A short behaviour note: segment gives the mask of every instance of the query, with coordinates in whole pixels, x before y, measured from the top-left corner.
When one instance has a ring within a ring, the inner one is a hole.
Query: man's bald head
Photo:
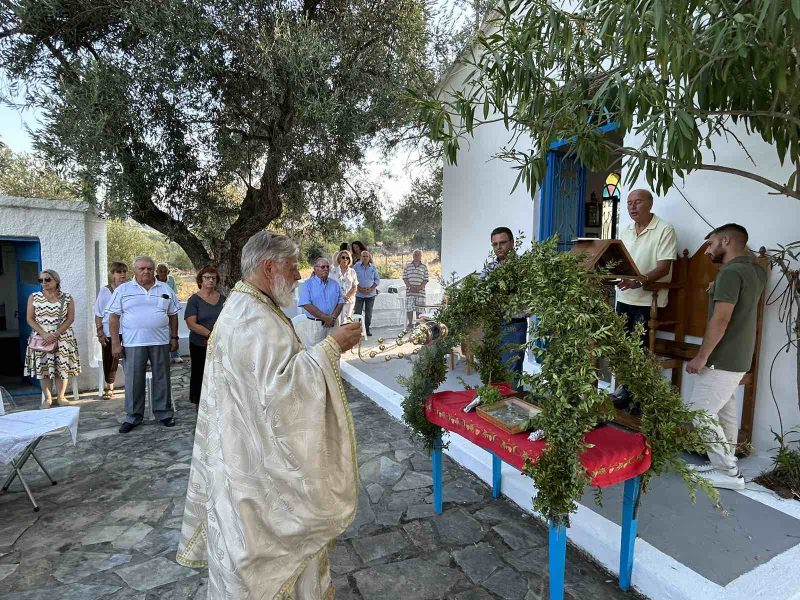
[[[630,192],[627,197],[627,206],[630,218],[638,225],[645,228],[650,222],[652,218],[653,196],[649,190],[643,189],[637,189]]]

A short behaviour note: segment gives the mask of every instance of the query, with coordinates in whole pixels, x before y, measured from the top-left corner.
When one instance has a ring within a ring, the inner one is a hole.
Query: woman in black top
[[[197,275],[196,280],[199,290],[189,298],[185,311],[185,319],[190,332],[189,340],[190,344],[191,371],[190,386],[190,400],[198,409],[200,399],[208,339],[211,334],[214,325],[222,310],[226,297],[219,292],[220,275],[217,269],[206,265]]]

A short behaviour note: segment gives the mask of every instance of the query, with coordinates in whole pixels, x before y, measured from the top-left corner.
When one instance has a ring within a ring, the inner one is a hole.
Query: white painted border
[[[642,539],[637,537],[632,583],[637,590],[654,600],[751,600],[763,598],[773,600],[800,600],[800,546],[796,546],[741,576],[724,587],[710,581]],[[571,517],[568,539],[612,572],[618,575],[621,527],[579,503],[577,512]],[[343,360],[340,368],[344,379],[375,402],[396,419],[402,420],[402,402],[403,396]],[[445,452],[454,460],[491,485],[491,459],[488,452],[457,435],[448,436],[449,446]],[[541,518],[532,508],[531,498],[535,490],[530,479],[504,462],[502,468],[502,490],[504,495],[528,513]],[[800,516],[800,511],[790,510],[782,500],[755,490],[744,490],[743,494],[794,517]]]

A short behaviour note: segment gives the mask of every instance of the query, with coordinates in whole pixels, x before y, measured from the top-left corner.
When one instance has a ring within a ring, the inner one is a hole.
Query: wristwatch
[[[179,337],[177,336],[171,336],[170,339],[173,340],[179,340]]]

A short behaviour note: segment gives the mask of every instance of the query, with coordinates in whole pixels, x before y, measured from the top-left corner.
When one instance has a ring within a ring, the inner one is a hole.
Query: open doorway
[[[13,395],[20,393],[30,393],[32,385],[36,385],[35,381],[23,377],[23,368],[27,343],[31,329],[27,322],[26,308],[28,296],[39,289],[38,276],[41,270],[41,248],[38,238],[6,237],[0,236],[0,357],[0,384]]]
[[[542,185],[538,235],[540,241],[555,235],[559,237],[559,249],[569,251],[577,238],[586,237],[601,239],[614,239],[618,237],[619,205],[621,194],[620,186],[619,159],[599,171],[591,171],[573,156],[565,154],[566,142],[558,142],[552,145],[547,157],[547,171]],[[605,134],[621,145],[622,139],[615,126],[605,126]]]

